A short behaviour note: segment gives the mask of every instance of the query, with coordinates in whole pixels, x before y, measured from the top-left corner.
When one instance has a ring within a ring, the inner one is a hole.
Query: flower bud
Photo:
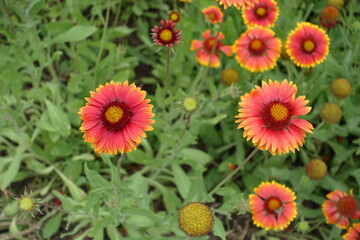
[[[328,7],[324,7],[321,13],[320,18],[320,24],[325,28],[330,28],[335,27],[337,22],[339,19],[339,9],[333,6],[326,6]]]
[[[338,78],[333,81],[331,85],[331,91],[335,97],[342,99],[350,95],[351,95],[352,89],[351,83],[346,79],[342,78]]]
[[[183,101],[182,105],[184,109],[188,112],[192,112],[196,110],[198,106],[198,103],[196,99],[192,97],[186,97]]]
[[[306,175],[315,180],[318,180],[323,178],[327,173],[327,166],[324,161],[323,161],[319,159],[312,159],[306,166]]]
[[[239,76],[237,72],[233,69],[224,69],[221,74],[221,79],[222,83],[226,86],[229,86],[234,83],[237,83],[239,79]]]
[[[344,0],[328,0],[328,5],[337,7],[337,8],[341,9],[344,5]]]
[[[324,122],[325,121],[327,123],[338,123],[340,120],[342,116],[342,111],[338,104],[332,103],[326,103],[321,110],[320,115]]]

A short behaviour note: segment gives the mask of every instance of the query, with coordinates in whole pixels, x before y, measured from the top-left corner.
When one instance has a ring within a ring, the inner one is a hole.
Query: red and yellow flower
[[[161,26],[155,26],[151,29],[153,41],[159,46],[172,47],[180,42],[180,30],[175,30],[176,23],[171,20],[168,19],[164,21],[162,19],[160,22]]]
[[[322,210],[328,224],[335,224],[339,228],[345,229],[349,227],[350,221],[349,223],[349,218],[356,219],[360,218],[360,212],[358,209],[358,204],[356,200],[353,196],[352,190],[350,191],[350,195],[348,195],[344,192],[340,190],[334,190],[334,191],[326,195],[329,200],[325,200],[322,206]]]
[[[252,72],[258,72],[268,70],[274,68],[277,60],[280,56],[281,50],[281,40],[275,37],[275,33],[271,30],[260,26],[250,28],[242,34],[234,43],[233,47],[233,51],[236,55],[235,57],[241,66]]]
[[[242,14],[244,21],[247,26],[255,26],[257,25],[269,28],[270,27],[274,26],[279,14],[279,10],[277,6],[277,2],[274,0],[259,0],[259,2],[255,4],[251,7],[247,9],[243,8],[242,10]]]
[[[234,6],[238,9],[242,8],[241,7],[245,8],[249,8],[253,6],[254,4],[258,2],[258,0],[216,0],[219,1],[219,5],[224,5],[225,10],[226,9],[231,6],[233,5]]]
[[[176,23],[179,21],[180,21],[181,17],[181,15],[176,11],[171,11],[168,16],[168,19]]]
[[[328,6],[324,7],[321,14],[319,18],[320,24],[325,28],[331,28],[335,27],[339,18],[339,11],[337,7],[333,6]]]
[[[330,41],[328,36],[324,30],[313,24],[306,22],[302,22],[297,25],[296,29],[292,30],[288,36],[286,43],[286,48],[289,55],[296,65],[303,67],[313,67],[318,64],[324,61],[328,53]]]
[[[354,224],[350,227],[345,235],[343,235],[343,239],[346,240],[359,240],[360,238],[360,223],[356,223]]]
[[[119,151],[120,153],[129,152],[136,149],[137,144],[141,143],[141,137],[146,137],[145,131],[153,131],[152,123],[154,123],[152,110],[153,106],[149,104],[150,100],[145,98],[146,92],[137,87],[133,84],[129,85],[127,80],[123,84],[112,82],[101,85],[94,92],[90,92],[91,98],[86,98],[87,104],[79,110],[80,117],[83,121],[81,125],[80,129],[84,134],[84,141],[90,143],[96,152],[101,153],[106,153],[115,154]]]
[[[250,194],[249,196],[250,210],[252,214],[252,218],[255,225],[262,228],[266,230],[271,229],[276,230],[280,229],[281,230],[287,227],[295,218],[297,214],[297,209],[295,201],[296,197],[293,191],[288,188],[284,185],[278,183],[274,181],[270,182],[265,182],[261,183],[258,187],[254,189],[255,194]]]
[[[218,7],[214,6],[209,6],[209,7],[202,10],[202,12],[209,21],[214,24],[216,23],[220,23],[222,21],[223,15],[222,11]]]
[[[210,67],[219,67],[220,65],[219,53],[222,52],[228,56],[232,56],[231,46],[225,45],[221,42],[221,39],[224,39],[224,34],[220,33],[216,36],[211,36],[210,30],[206,30],[202,35],[202,36],[204,40],[203,41],[197,40],[192,40],[191,45],[191,50],[193,51],[197,51],[196,56],[197,61],[202,65],[207,66],[208,66],[211,57],[211,60]],[[212,57],[211,56],[212,50],[214,46],[214,45],[216,41],[216,47],[215,45],[214,53]]]
[[[297,90],[296,85],[286,80],[281,82],[269,80],[269,83],[262,81],[262,87],[257,86],[248,93],[241,97],[239,104],[241,108],[238,110],[239,114],[234,117],[240,118],[234,122],[239,123],[238,129],[244,128],[243,136],[248,140],[252,139],[253,144],[261,150],[268,150],[272,155],[288,153],[290,149],[293,153],[295,149],[299,150],[299,146],[302,146],[306,135],[305,132],[312,132],[313,127],[311,123],[303,119],[297,118],[310,112],[311,108],[306,106],[309,100],[305,100],[305,96],[295,97]]]

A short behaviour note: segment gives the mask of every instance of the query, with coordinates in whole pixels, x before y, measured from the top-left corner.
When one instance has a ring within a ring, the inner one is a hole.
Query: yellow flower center
[[[111,106],[106,110],[105,115],[106,120],[110,122],[111,123],[116,123],[121,119],[123,115],[123,111],[120,107],[116,106]]]
[[[264,16],[266,13],[266,9],[264,7],[260,7],[256,9],[256,14],[259,16]]]
[[[179,19],[178,15],[176,13],[172,13],[170,16],[170,19],[175,22]]]
[[[254,51],[260,50],[263,46],[263,45],[262,41],[258,39],[255,39],[251,41],[250,45],[251,49],[256,50]]]
[[[208,19],[212,21],[215,20],[215,14],[212,12],[211,12],[207,14]]]
[[[304,42],[304,46],[303,46],[305,50],[305,51],[310,52],[312,52],[313,51],[315,47],[315,43],[313,41],[309,40],[308,40]]]
[[[279,103],[276,103],[272,105],[270,109],[270,113],[274,120],[277,121],[283,121],[287,119],[289,114],[289,112],[287,108],[283,105]]]
[[[163,29],[163,31],[162,29],[159,35],[159,38],[164,41],[170,41],[172,38],[172,31],[171,31],[167,29]]]
[[[25,212],[32,211],[34,209],[35,201],[31,198],[27,196],[22,197],[19,201],[19,207],[21,211]]]
[[[279,199],[275,198],[272,198],[268,200],[267,205],[269,210],[273,212],[281,207],[282,204],[281,203]]]

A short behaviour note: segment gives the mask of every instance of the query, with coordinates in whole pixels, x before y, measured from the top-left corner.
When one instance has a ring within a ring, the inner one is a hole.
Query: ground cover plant
[[[360,87],[358,74],[360,67],[360,3],[355,0],[172,0],[135,1],[123,0],[1,0],[0,5],[0,189],[0,239],[249,239],[254,240],[299,239],[360,240]]]

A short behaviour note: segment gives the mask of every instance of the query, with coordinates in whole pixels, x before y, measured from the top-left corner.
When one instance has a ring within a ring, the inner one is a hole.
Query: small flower
[[[334,96],[340,99],[345,98],[348,96],[350,96],[352,92],[352,87],[350,82],[346,79],[342,78],[338,78],[333,81],[331,85],[331,91]]]
[[[324,7],[321,14],[319,18],[320,24],[325,28],[331,28],[336,26],[339,16],[339,11],[337,7],[331,6],[328,6]]]
[[[305,100],[305,96],[294,98],[298,88],[293,83],[286,80],[280,83],[276,81],[269,80],[269,83],[262,81],[262,87],[257,86],[248,93],[241,97],[239,113],[236,117],[236,123],[240,123],[237,129],[244,128],[244,132],[243,136],[248,140],[252,139],[253,144],[261,150],[268,150],[272,155],[288,153],[290,149],[293,153],[295,149],[299,150],[299,146],[302,146],[305,138],[305,132],[312,132],[313,127],[311,123],[303,119],[297,118],[310,112],[311,108],[306,106],[309,100]]]
[[[236,55],[236,59],[241,66],[252,72],[256,72],[268,70],[273,69],[276,65],[276,60],[280,57],[281,47],[281,40],[275,37],[275,33],[271,30],[260,26],[249,28],[249,29],[240,36],[234,43],[233,47],[233,51]]]
[[[238,9],[242,8],[241,7],[245,8],[249,8],[253,6],[254,4],[258,2],[258,0],[217,0],[215,1],[219,1],[219,5],[224,5],[225,10],[226,9],[231,6],[233,5],[234,6]]]
[[[35,199],[30,196],[31,195],[26,194],[22,196],[20,197],[22,198],[18,199],[18,206],[21,212],[25,213],[28,212],[32,212],[36,207],[36,203]]]
[[[301,67],[313,67],[318,64],[324,61],[328,53],[330,41],[328,36],[325,31],[321,29],[317,26],[313,24],[306,22],[302,22],[297,25],[296,29],[292,30],[288,36],[286,44],[287,51],[291,58],[295,63],[297,65]]]
[[[312,159],[306,166],[306,175],[313,179],[317,180],[321,179],[326,175],[327,171],[327,166],[324,161],[323,161],[319,159]]]
[[[171,11],[168,16],[168,19],[176,23],[179,21],[180,21],[181,17],[181,15],[176,11]]]
[[[215,6],[210,6],[210,7],[203,9],[202,12],[211,23],[216,24],[214,23],[219,23],[221,22],[223,17],[223,13],[221,12],[220,8],[219,8]]]
[[[188,97],[184,98],[184,99],[182,103],[184,109],[188,112],[192,112],[196,110],[198,106],[198,102],[195,98],[191,97]]]
[[[226,165],[228,165],[228,170],[232,171],[233,170],[237,168],[237,165],[236,165],[231,162],[230,162]]]
[[[221,79],[222,83],[226,86],[230,86],[230,85],[238,82],[239,78],[238,72],[236,70],[232,69],[228,68],[230,69],[224,69],[221,74]]]
[[[191,4],[192,0],[178,0],[181,2],[190,2]]]
[[[178,219],[179,227],[186,235],[193,237],[199,237],[204,236],[211,231],[213,226],[214,220],[211,209],[206,205],[200,202],[191,202],[185,206],[179,211],[179,215]]]
[[[141,137],[146,137],[145,131],[153,131],[151,124],[155,121],[151,119],[154,115],[152,111],[153,106],[149,104],[150,100],[145,98],[147,92],[143,91],[134,84],[129,85],[127,80],[123,84],[112,81],[110,83],[106,83],[105,86],[101,85],[96,89],[96,92],[90,92],[91,98],[85,98],[87,101],[86,105],[79,110],[80,117],[83,121],[80,129],[84,134],[84,141],[91,143],[95,151],[99,153],[108,153],[115,154],[119,151],[120,153],[129,152],[136,149],[137,145],[141,143]]]
[[[334,103],[326,103],[321,110],[320,115],[322,119],[325,123],[330,123],[328,124],[334,123],[338,123],[341,119],[342,115],[342,111],[338,104]]]
[[[360,238],[360,223],[356,223],[354,224],[350,227],[345,235],[343,235],[343,239],[346,240],[359,240]]]
[[[271,229],[276,230],[280,229],[281,230],[287,227],[295,218],[297,214],[297,209],[295,201],[296,197],[293,191],[288,188],[284,185],[278,183],[274,181],[270,182],[265,182],[261,183],[258,187],[254,189],[255,194],[249,194],[250,209],[252,216],[253,221],[256,226],[263,228],[266,230]]]
[[[176,23],[171,20],[168,19],[164,21],[162,20],[160,21],[161,27],[155,26],[151,29],[153,41],[159,46],[172,47],[175,45],[173,44],[178,44],[180,40],[180,30],[175,30]]]
[[[350,223],[348,218],[356,219],[360,218],[360,212],[358,209],[358,202],[354,199],[353,194],[351,189],[349,196],[341,190],[334,190],[334,191],[326,195],[329,200],[325,200],[322,206],[322,210],[328,224],[336,224],[337,228],[347,229]]]
[[[277,6],[277,2],[274,0],[258,0],[260,1],[250,8],[247,9],[243,8],[242,11],[242,16],[246,25],[252,27],[250,26],[255,26],[257,25],[269,28],[269,27],[273,27],[277,19],[279,14],[279,10]]]
[[[216,37],[212,37],[210,31],[211,30],[205,30],[207,31],[203,32],[202,36],[204,40],[203,41],[197,40],[192,40],[191,45],[191,50],[193,51],[197,51],[196,56],[197,60],[201,65],[208,66],[212,51],[214,45],[216,41],[216,45],[215,48],[214,53],[211,59],[210,67],[219,67],[220,65],[219,53],[220,51],[227,55],[227,56],[231,56],[232,54],[231,50],[231,46],[224,45],[221,41],[224,37],[223,33],[219,33],[217,37],[217,42]]]

